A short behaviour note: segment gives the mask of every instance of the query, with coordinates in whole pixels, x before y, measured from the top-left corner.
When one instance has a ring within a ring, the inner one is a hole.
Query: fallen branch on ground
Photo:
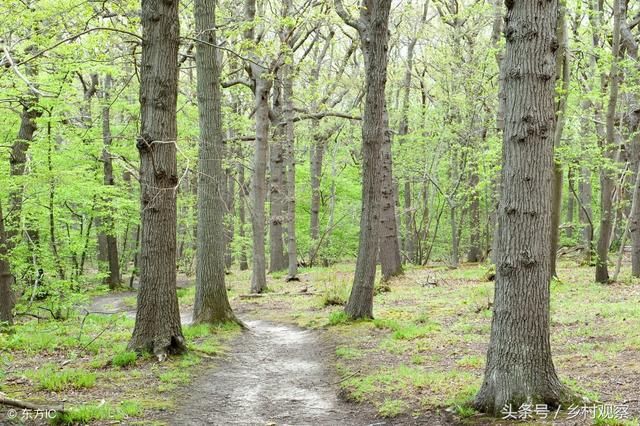
[[[6,397],[5,394],[0,393],[0,404],[11,406],[19,408],[37,411],[43,412],[50,411],[54,411],[57,413],[62,413],[66,411],[63,406],[43,406],[25,401],[18,400]]]

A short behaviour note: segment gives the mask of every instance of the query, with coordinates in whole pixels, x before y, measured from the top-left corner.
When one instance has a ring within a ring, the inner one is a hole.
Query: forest
[[[494,425],[519,424],[639,426],[640,409],[640,3],[623,0],[140,0],[1,0],[0,11],[0,425]]]

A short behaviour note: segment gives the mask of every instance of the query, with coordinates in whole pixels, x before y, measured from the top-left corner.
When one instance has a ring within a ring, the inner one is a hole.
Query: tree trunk
[[[254,172],[252,182],[252,199],[253,203],[252,220],[253,244],[251,293],[262,293],[266,288],[265,241],[264,234],[265,223],[266,177],[266,167],[268,155],[269,109],[268,99],[272,81],[260,75],[255,80],[255,109],[256,133],[254,157]],[[265,72],[257,68],[256,73]]]
[[[195,0],[194,7],[196,32],[204,42],[197,42],[196,47],[197,91],[200,132],[199,147],[197,203],[198,209],[196,252],[196,290],[193,315],[193,322],[215,324],[230,321],[237,321],[229,303],[225,283],[225,269],[224,258],[226,237],[225,233],[224,218],[228,203],[224,201],[225,173],[222,167],[222,162],[225,151],[222,134],[221,115],[221,90],[219,81],[220,69],[216,55],[215,18],[215,0]]]
[[[143,38],[140,77],[141,132],[136,144],[140,155],[141,213],[140,284],[138,295],[136,321],[129,347],[133,350],[153,352],[161,361],[169,354],[183,352],[186,348],[182,331],[176,287],[176,195],[178,180],[176,155],[177,135],[176,105],[177,101],[179,30],[179,0],[142,0],[141,18]]]
[[[224,261],[226,270],[230,270],[232,266],[234,257],[231,245],[234,239],[234,231],[235,225],[234,221],[235,203],[235,176],[231,167],[230,167],[225,170],[226,185],[225,200],[225,215],[224,220],[225,226],[225,230],[224,234],[225,238],[225,259]],[[226,149],[225,152],[229,152]]]
[[[9,252],[8,251],[7,241],[4,224],[4,219],[1,204],[0,207],[0,323],[4,323],[13,324],[13,309],[15,301],[14,295],[12,289],[13,277],[11,273],[10,265],[8,257]]]
[[[269,167],[270,177],[269,181],[270,185],[270,223],[269,228],[270,250],[270,255],[269,272],[283,271],[287,266],[287,258],[284,252],[283,225],[285,222],[285,176],[284,153],[284,129],[280,122],[282,115],[282,88],[280,84],[276,84],[273,91],[273,112],[276,118],[276,123],[274,123],[274,137],[270,147],[270,158]]]
[[[573,190],[575,190],[574,168],[570,165],[567,172],[567,179],[569,190],[567,196],[567,208],[566,219],[567,225],[566,230],[566,234],[568,238],[573,238],[575,213],[575,198],[573,194]]]
[[[285,122],[284,129],[284,142],[286,166],[286,194],[287,230],[288,272],[287,281],[297,280],[297,251],[296,228],[296,184],[295,180],[296,176],[295,140],[294,117],[293,90],[293,69],[291,65],[285,64],[282,69],[283,87],[283,117]],[[284,16],[288,16],[291,6],[291,0],[283,0],[285,11]],[[282,38],[282,42],[291,42],[291,38],[288,31],[284,31]],[[289,48],[294,48],[290,44]]]
[[[312,145],[310,149],[311,195],[310,228],[310,234],[311,238],[314,242],[318,240],[319,236],[319,225],[320,197],[321,193],[320,189],[322,172],[323,161],[325,146],[325,141],[319,129],[319,120],[314,120],[312,126],[314,130]]]
[[[239,266],[241,271],[248,270],[248,265],[246,249],[245,234],[246,219],[245,206],[246,200],[249,192],[245,180],[245,169],[242,161],[238,161],[238,172],[239,190],[238,209],[239,225],[238,234],[241,242],[239,260]]]
[[[609,246],[612,230],[612,210],[613,206],[612,197],[614,182],[611,171],[605,167],[601,167],[600,176],[601,187],[600,202],[601,214],[596,264],[595,280],[600,283],[605,283],[609,282],[608,263],[608,256]],[[606,145],[604,149],[604,156],[612,161],[615,150],[615,115],[619,86],[619,69],[618,65],[620,50],[620,31],[622,7],[619,0],[614,0],[613,8],[614,24],[612,36],[612,59],[609,80],[609,98],[606,117]]]
[[[553,132],[555,121],[554,93],[557,5],[556,0],[541,2],[516,0],[508,2],[505,21],[506,49],[503,63],[506,70],[504,84],[506,100],[501,193],[498,221],[497,245],[501,248],[497,254],[494,311],[484,379],[474,404],[478,410],[496,415],[507,405],[518,408],[522,403],[541,404],[556,408],[566,395],[566,390],[557,377],[551,356],[550,339],[550,266],[551,202],[553,154]]]
[[[105,76],[104,91],[104,105],[102,111],[103,129],[102,127],[103,139],[103,147],[102,156],[104,176],[104,185],[108,187],[115,185],[113,174],[113,168],[110,150],[112,139],[110,124],[110,104],[109,92],[111,88],[111,75]],[[111,289],[115,289],[120,285],[121,281],[119,266],[119,261],[117,239],[115,233],[115,225],[112,219],[112,213],[106,217],[107,227],[107,231],[104,236],[106,244],[107,256],[109,271],[106,281]],[[110,198],[106,198],[105,202],[109,211],[113,212]]]
[[[398,235],[398,231],[395,211],[396,201],[392,171],[391,131],[388,126],[388,117],[385,106],[384,118],[385,124],[385,132],[380,150],[381,162],[379,177],[380,181],[381,195],[380,228],[379,244],[380,244],[379,252],[383,281],[402,273],[402,263]]]
[[[480,208],[480,195],[477,189],[480,180],[476,169],[474,170],[470,177],[470,186],[473,190],[471,194],[470,213],[470,225],[469,250],[467,256],[467,262],[481,262],[483,257],[482,253],[481,244],[482,240],[481,235]]]
[[[562,82],[556,106],[556,112],[557,120],[554,132],[554,149],[557,149],[561,144],[562,136],[564,128],[566,108],[569,90],[570,76],[568,42],[565,6],[560,2],[558,6],[557,38],[559,45],[557,52],[556,75]],[[563,169],[559,159],[554,157],[554,173],[552,199],[552,209],[551,238],[550,251],[551,267],[550,272],[552,278],[557,276],[556,266],[560,227],[560,223],[562,204]]]
[[[381,150],[387,129],[385,117],[385,89],[387,77],[388,49],[388,29],[391,0],[363,0],[359,21],[353,22],[344,8],[341,0],[336,0],[336,8],[343,20],[358,30],[364,57],[365,69],[365,100],[362,124],[362,168],[363,172],[359,246],[353,286],[345,311],[350,318],[373,318],[373,301],[380,222],[380,207],[382,196],[378,172],[382,165]]]

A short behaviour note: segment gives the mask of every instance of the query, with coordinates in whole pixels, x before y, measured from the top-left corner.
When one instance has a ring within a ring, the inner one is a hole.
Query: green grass
[[[363,355],[362,351],[359,350],[354,348],[344,347],[338,347],[340,348],[336,348],[336,356],[346,359],[354,359],[361,358]]]
[[[113,405],[109,403],[99,404],[88,404],[73,408],[63,414],[59,414],[52,420],[52,424],[57,425],[65,425],[88,424],[94,421],[108,420],[115,421],[121,421],[130,417],[135,417],[141,415],[143,411],[139,403],[135,401],[126,400],[117,405]]]
[[[113,366],[123,368],[135,365],[137,358],[137,353],[132,351],[124,351],[118,353],[113,357],[111,362]]]
[[[330,314],[329,317],[328,323],[333,326],[343,324],[344,324],[350,321],[347,315],[344,311],[340,310],[341,311],[335,311]]]
[[[90,388],[94,386],[96,381],[96,374],[82,369],[65,369],[57,371],[53,365],[48,364],[33,372],[28,373],[38,385],[39,389],[47,390],[56,392],[71,389],[75,389]]]
[[[381,417],[388,418],[392,418],[404,413],[408,409],[408,405],[405,401],[398,399],[385,399],[383,403],[378,407],[378,413]]]

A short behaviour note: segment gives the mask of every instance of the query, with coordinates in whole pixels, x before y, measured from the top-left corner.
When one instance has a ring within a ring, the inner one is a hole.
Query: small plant
[[[57,372],[52,365],[46,365],[34,373],[33,372],[32,376],[38,384],[40,389],[52,391],[60,391],[68,389],[73,389],[90,388],[95,385],[96,375],[85,370],[77,369],[65,369]]]
[[[406,403],[404,401],[396,399],[385,399],[378,409],[378,413],[383,417],[389,418],[398,416],[406,411],[407,407]]]
[[[334,280],[325,290],[322,294],[321,299],[322,306],[333,306],[335,305],[342,306],[346,304],[348,300],[350,294],[351,288],[351,284],[344,280]]]
[[[359,350],[354,348],[344,347],[340,347],[336,349],[336,356],[346,359],[354,359],[361,358],[363,353]]]
[[[137,359],[137,355],[136,352],[130,351],[124,351],[120,352],[113,357],[111,362],[113,366],[121,368],[129,367],[134,365]]]
[[[329,325],[335,326],[336,325],[343,324],[347,323],[349,319],[347,315],[344,311],[334,311],[336,312],[332,312],[329,316]]]

